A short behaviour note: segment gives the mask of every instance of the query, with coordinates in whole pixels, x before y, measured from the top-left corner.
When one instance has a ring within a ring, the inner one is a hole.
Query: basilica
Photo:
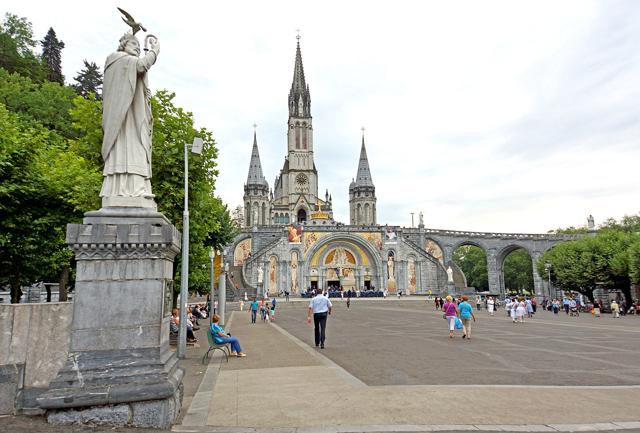
[[[226,249],[225,266],[230,295],[273,295],[285,292],[295,295],[302,295],[312,290],[342,289],[391,293],[438,295],[449,293],[474,292],[453,260],[454,251],[462,245],[473,245],[482,249],[486,255],[489,293],[503,297],[506,291],[503,269],[505,258],[517,249],[524,249],[531,258],[535,295],[542,297],[552,297],[551,288],[544,277],[538,274],[536,263],[540,257],[557,243],[575,239],[577,235],[548,234],[496,233],[448,230],[425,228],[421,213],[417,227],[400,227],[378,223],[376,190],[367,156],[364,133],[360,144],[360,154],[356,172],[348,188],[349,224],[335,221],[333,215],[333,196],[327,191],[319,194],[319,173],[314,160],[314,143],[310,88],[305,77],[299,38],[295,55],[293,79],[288,98],[288,124],[284,162],[271,187],[264,176],[255,131],[243,199],[244,218],[242,231]]]
[[[363,134],[357,171],[348,189],[350,215],[349,224],[334,221],[332,208],[333,198],[329,192],[319,193],[319,173],[314,160],[314,144],[310,89],[305,77],[299,39],[295,55],[293,79],[288,98],[288,127],[284,162],[271,188],[264,175],[261,164],[257,136],[254,132],[248,175],[244,188],[244,228],[228,250],[227,259],[230,283],[238,291],[272,295],[287,291],[293,295],[302,294],[310,290],[336,288],[411,293],[439,293],[446,288],[449,279],[444,265],[442,252],[434,242],[429,243],[420,233],[419,228],[410,230],[377,224],[377,200]]]

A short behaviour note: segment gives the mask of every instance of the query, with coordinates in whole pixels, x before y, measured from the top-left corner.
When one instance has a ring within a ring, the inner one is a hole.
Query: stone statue
[[[448,283],[452,283],[454,282],[453,277],[453,271],[451,267],[452,266],[448,266],[448,267],[446,271],[447,273]]]
[[[424,226],[423,214],[421,211],[419,214],[419,226]]]
[[[100,193],[103,207],[141,207],[156,208],[151,189],[152,116],[150,102],[151,92],[148,85],[147,72],[156,62],[160,48],[157,39],[151,35],[147,35],[145,43],[149,42],[150,48],[144,56],[140,58],[140,43],[133,33],[127,33],[120,38],[118,50],[107,57],[104,69],[103,100],[103,132],[102,155],[104,162],[102,189]]]
[[[392,255],[389,255],[388,258],[387,265],[388,273],[388,277],[390,280],[394,279],[394,259]]]
[[[589,215],[587,219],[588,223],[588,230],[593,231],[591,230],[595,230],[595,226],[594,219],[592,215]]]
[[[258,268],[257,273],[257,280],[258,284],[262,284],[263,282],[263,278],[264,270],[262,265],[261,264]]]

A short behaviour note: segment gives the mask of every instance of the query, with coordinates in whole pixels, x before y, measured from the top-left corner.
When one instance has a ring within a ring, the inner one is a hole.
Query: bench
[[[218,344],[214,341],[213,336],[208,329],[206,333],[208,339],[209,347],[202,359],[202,365],[209,357],[209,353],[216,350],[220,350],[225,356],[226,361],[228,362],[228,357],[230,354],[230,347],[229,343]]]

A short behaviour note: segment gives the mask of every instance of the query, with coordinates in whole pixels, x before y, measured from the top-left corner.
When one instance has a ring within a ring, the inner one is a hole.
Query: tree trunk
[[[15,304],[20,302],[20,299],[22,295],[22,291],[20,287],[20,283],[14,282],[12,283],[11,284],[11,303]]]
[[[621,290],[623,294],[625,299],[626,309],[628,310],[631,305],[633,302],[633,298],[631,292],[631,285],[621,286]]]
[[[69,264],[65,264],[60,275],[59,282],[59,302],[66,302],[68,299],[68,294],[67,287],[69,279],[70,269]]]
[[[595,300],[593,292],[593,290],[587,290],[589,291],[585,291],[583,294],[587,296],[591,303],[595,305]]]
[[[51,302],[51,286],[49,285],[45,285],[46,293],[46,301],[47,303]]]

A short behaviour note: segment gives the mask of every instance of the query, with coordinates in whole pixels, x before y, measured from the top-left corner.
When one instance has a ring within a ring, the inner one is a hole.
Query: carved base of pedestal
[[[50,424],[59,425],[66,425],[81,424],[115,426],[119,427],[124,426],[151,428],[168,429],[179,415],[182,403],[183,388],[181,384],[174,396],[164,399],[125,403],[119,404],[87,407],[76,409],[50,410],[47,414],[47,419]]]

